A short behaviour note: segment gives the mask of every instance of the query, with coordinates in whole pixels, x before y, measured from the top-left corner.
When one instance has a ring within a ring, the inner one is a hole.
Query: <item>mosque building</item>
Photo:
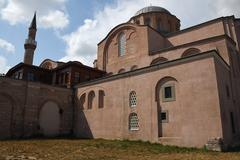
[[[156,6],[149,6],[138,11],[128,22],[120,24],[111,30],[102,41],[98,43],[98,49],[97,58],[94,62],[94,67],[89,67],[77,61],[61,62],[46,59],[38,67],[32,64],[37,43],[35,39],[37,30],[36,13],[29,28],[29,33],[24,45],[25,49],[24,60],[9,70],[5,76],[0,78],[0,139],[42,136],[54,137],[59,136],[74,136],[80,138],[94,138],[139,140],[170,145],[189,147],[206,147],[213,150],[222,150],[239,144],[240,140],[240,40],[240,19],[231,16],[219,18],[181,30],[180,20],[166,9]]]

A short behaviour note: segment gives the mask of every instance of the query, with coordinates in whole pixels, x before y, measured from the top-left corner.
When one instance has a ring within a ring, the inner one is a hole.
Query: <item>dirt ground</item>
[[[152,144],[145,142],[116,141],[100,140],[87,140],[65,139],[54,139],[50,140],[44,139],[40,139],[36,140],[22,140],[0,141],[0,160],[67,160],[159,160],[225,160],[240,160],[240,152],[236,151],[228,152],[224,153],[214,152],[210,152],[203,149],[191,149],[174,147],[164,146],[157,144]]]

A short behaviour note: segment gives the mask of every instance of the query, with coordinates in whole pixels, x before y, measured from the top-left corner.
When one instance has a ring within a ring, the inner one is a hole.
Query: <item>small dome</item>
[[[136,12],[135,16],[137,16],[143,13],[156,12],[163,12],[169,14],[171,14],[169,11],[164,8],[156,6],[151,6],[143,8],[142,9]]]

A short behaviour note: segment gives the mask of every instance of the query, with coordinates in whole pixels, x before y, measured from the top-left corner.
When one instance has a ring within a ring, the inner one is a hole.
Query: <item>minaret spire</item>
[[[37,29],[36,20],[36,12],[35,10],[34,17],[33,18],[30,26],[29,29]]]
[[[36,13],[35,11],[34,16],[30,25],[29,30],[28,37],[25,41],[24,48],[25,48],[24,61],[25,64],[29,64],[32,65],[33,63],[34,52],[37,46],[37,42],[35,41],[37,29],[36,17]]]

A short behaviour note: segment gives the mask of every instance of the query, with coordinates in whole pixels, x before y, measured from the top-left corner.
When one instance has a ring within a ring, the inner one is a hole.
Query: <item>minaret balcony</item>
[[[31,39],[26,39],[25,42],[25,44],[31,44],[37,46],[37,42],[35,40]]]

